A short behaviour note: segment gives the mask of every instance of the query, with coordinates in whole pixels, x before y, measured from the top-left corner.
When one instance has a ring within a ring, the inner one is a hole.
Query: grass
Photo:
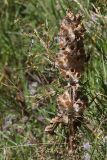
[[[66,137],[66,131],[60,126],[56,131],[56,135],[52,136],[46,135],[43,130],[50,120],[56,113],[56,96],[64,91],[62,87],[64,80],[59,75],[58,70],[54,68],[53,64],[54,62],[55,56],[59,49],[58,46],[58,34],[61,20],[62,20],[66,13],[66,9],[70,8],[75,12],[80,11],[83,15],[83,22],[86,28],[85,41],[85,48],[87,55],[90,54],[90,58],[83,81],[81,82],[83,86],[85,94],[87,94],[89,101],[89,105],[84,114],[85,121],[80,129],[78,134],[80,138],[79,144],[80,148],[78,153],[82,157],[89,155],[91,160],[107,160],[107,82],[107,33],[106,29],[107,25],[107,2],[103,0],[78,0],[71,1],[69,0],[41,0],[43,1],[35,0],[28,1],[18,0],[5,0],[0,2],[0,58],[1,61],[0,66],[0,139],[1,142],[0,147],[0,160],[17,160],[21,159],[26,160],[42,159],[46,160],[55,159],[70,159],[67,154],[65,141]],[[90,149],[83,149],[83,144],[89,142],[90,146]],[[92,15],[94,10],[96,10],[96,15]],[[85,127],[87,122],[89,128]]]

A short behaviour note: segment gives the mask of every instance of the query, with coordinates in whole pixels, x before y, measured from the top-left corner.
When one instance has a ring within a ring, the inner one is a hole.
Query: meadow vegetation
[[[58,41],[58,34],[61,21],[66,14],[66,10],[70,9],[75,13],[79,12],[82,13],[83,19],[83,23],[86,29],[84,41],[85,49],[88,58],[90,57],[86,67],[86,71],[84,77],[81,82],[81,86],[83,86],[83,90],[89,99],[88,106],[84,114],[84,122],[78,132],[79,150],[77,153],[83,160],[107,160],[107,1],[105,0],[33,0],[29,1],[19,0],[1,0],[0,3],[0,81],[0,156],[0,160],[61,160],[72,160],[72,158],[68,156],[66,140],[66,129],[60,126],[55,130],[55,135],[51,136],[45,133],[44,130],[50,119],[55,116],[57,111],[56,104],[56,99],[57,95],[63,92],[64,79],[60,75],[58,70],[54,65],[56,54],[59,50]]]

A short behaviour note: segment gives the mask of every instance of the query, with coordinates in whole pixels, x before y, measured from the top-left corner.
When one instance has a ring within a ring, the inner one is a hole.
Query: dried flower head
[[[83,17],[79,14],[74,15],[71,11],[68,11],[66,16],[63,20],[60,27],[59,40],[60,51],[59,52],[57,56],[55,64],[59,69],[60,73],[67,82],[68,84],[64,88],[65,90],[63,94],[58,96],[57,101],[58,112],[57,116],[53,119],[51,120],[50,125],[46,127],[45,131],[49,132],[53,131],[57,127],[59,123],[64,123],[68,125],[69,133],[69,143],[70,153],[72,153],[76,145],[75,142],[75,137],[77,128],[81,125],[84,109],[86,108],[87,104],[87,100],[81,99],[82,91],[81,92],[82,89],[79,83],[80,78],[85,68],[86,58],[84,47],[84,41],[83,43],[84,33],[85,29],[81,21]]]

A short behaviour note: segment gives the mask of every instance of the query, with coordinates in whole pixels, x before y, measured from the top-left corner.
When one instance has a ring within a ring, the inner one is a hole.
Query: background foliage
[[[59,74],[57,69],[55,69],[54,64],[55,57],[58,50],[58,35],[60,24],[60,22],[66,14],[66,10],[69,8],[74,12],[80,11],[83,16],[83,20],[86,30],[85,39],[84,43],[85,43],[86,54],[91,56],[87,66],[85,76],[81,84],[83,86],[85,94],[87,94],[89,101],[89,105],[84,115],[84,123],[80,129],[78,134],[79,140],[80,152],[77,153],[81,155],[82,160],[88,158],[92,160],[107,160],[107,82],[107,29],[107,4],[106,0],[49,0],[33,0],[29,1],[19,0],[0,0],[0,61],[1,59],[0,68],[0,143],[0,160],[17,160],[21,159],[25,160],[42,159],[46,160],[55,159],[69,159],[66,150],[66,128],[65,130],[60,126],[56,131],[56,135],[52,136],[49,136],[44,133],[44,129],[50,120],[56,113],[56,96],[62,92],[63,92],[63,84],[66,83]]]

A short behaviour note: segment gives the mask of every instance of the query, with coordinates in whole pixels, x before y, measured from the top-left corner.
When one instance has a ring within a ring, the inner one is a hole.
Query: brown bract
[[[71,109],[73,102],[72,104],[72,100],[68,91],[67,89],[62,95],[58,96],[57,100],[57,104],[58,106],[59,112],[63,113],[64,111],[64,114],[66,110],[67,112],[70,107]]]

